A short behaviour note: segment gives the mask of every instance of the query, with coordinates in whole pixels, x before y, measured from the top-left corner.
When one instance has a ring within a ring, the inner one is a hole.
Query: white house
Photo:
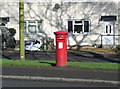
[[[96,45],[101,46],[99,45],[106,46],[111,46],[120,45],[119,39],[120,37],[120,33],[118,28],[120,23],[118,19],[120,15],[119,14],[120,10],[118,6],[120,6],[117,4],[119,4],[117,0],[95,0],[47,0],[25,0],[24,7],[24,13],[25,19],[24,17],[25,23],[25,40],[40,39],[46,37],[50,38],[55,39],[55,37],[54,32],[60,30],[69,32],[68,37],[68,45],[71,46],[77,45],[82,46],[91,46]],[[0,24],[5,23],[8,28],[14,28],[18,31],[17,32],[14,39],[19,40],[19,1],[9,0],[9,2],[4,0],[5,1],[0,1]]]

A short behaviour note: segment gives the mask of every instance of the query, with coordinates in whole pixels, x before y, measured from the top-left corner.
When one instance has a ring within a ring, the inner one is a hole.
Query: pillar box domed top
[[[61,31],[57,31],[53,33],[56,35],[67,35],[68,33],[69,32]]]

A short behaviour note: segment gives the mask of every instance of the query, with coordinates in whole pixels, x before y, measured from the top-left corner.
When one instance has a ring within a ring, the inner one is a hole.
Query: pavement
[[[80,69],[80,68],[65,66],[67,67],[58,67],[54,66],[48,67],[19,67],[3,66],[2,69],[2,75],[0,75],[1,78],[6,79],[14,79],[31,80],[43,80],[58,81],[75,82],[80,82],[97,83],[112,84],[118,86],[120,83],[118,79],[119,79],[119,72],[117,71],[100,70],[86,69]],[[90,52],[84,53],[81,52],[77,53],[72,52],[68,52],[68,61],[77,62],[105,62],[120,63],[119,57],[115,58],[113,58],[103,55]],[[42,51],[38,52],[26,52],[26,59],[29,60],[55,60],[55,51]],[[3,60],[5,58],[14,60],[18,60],[19,58],[19,51],[5,50],[2,52],[2,56]]]

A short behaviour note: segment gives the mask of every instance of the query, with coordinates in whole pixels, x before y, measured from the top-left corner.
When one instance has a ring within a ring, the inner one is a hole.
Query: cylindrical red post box
[[[67,66],[67,36],[68,32],[62,31],[58,31],[53,33],[56,35],[56,66],[62,66],[60,67]]]

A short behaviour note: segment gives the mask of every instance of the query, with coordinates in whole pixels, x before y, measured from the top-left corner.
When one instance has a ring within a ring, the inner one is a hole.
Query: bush
[[[14,36],[16,34],[16,30],[14,28],[10,28],[8,29],[9,31],[11,36]]]
[[[115,51],[120,52],[120,45],[118,45],[117,47],[116,45]]]

